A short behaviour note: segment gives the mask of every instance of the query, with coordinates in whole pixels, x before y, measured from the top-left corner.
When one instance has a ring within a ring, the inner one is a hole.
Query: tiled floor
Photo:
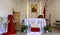
[[[41,35],[60,35],[60,33],[44,33]],[[18,33],[16,34],[12,34],[15,35],[28,35],[25,33]]]
[[[41,34],[44,35],[60,35],[60,33],[43,33],[45,34]]]
[[[52,28],[51,28],[53,33],[60,33],[60,29],[54,27]]]
[[[52,30],[52,32],[50,33],[44,33],[41,35],[60,35],[60,29],[55,28],[51,28]],[[22,33],[19,32],[16,34],[13,35],[26,35],[26,33]]]

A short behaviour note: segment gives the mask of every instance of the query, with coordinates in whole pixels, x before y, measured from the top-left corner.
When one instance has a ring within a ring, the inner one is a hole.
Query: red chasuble
[[[16,32],[14,27],[13,16],[12,15],[8,15],[8,22],[9,20],[8,27],[8,33],[15,34]]]
[[[8,22],[9,20],[8,25],[8,32],[1,34],[3,35],[7,35],[16,34],[16,31],[14,27],[13,16],[12,15],[8,15]]]

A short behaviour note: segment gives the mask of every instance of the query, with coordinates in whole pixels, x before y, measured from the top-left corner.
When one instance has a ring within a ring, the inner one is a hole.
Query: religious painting
[[[31,4],[31,12],[32,12],[36,13],[37,11],[37,4]]]

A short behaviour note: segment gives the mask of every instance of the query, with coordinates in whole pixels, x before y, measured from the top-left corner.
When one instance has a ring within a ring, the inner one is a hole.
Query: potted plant
[[[26,25],[22,25],[22,27],[21,32],[25,32],[26,34],[28,26]]]
[[[44,27],[44,31],[48,33],[49,32],[51,32],[51,26],[48,25]]]

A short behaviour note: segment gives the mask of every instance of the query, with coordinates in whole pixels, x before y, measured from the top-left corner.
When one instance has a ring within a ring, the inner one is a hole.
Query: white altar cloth
[[[44,32],[44,28],[46,25],[46,20],[42,18],[28,18],[24,20],[24,25],[27,25],[28,27],[27,31],[27,35],[39,35],[43,33]],[[40,25],[40,32],[31,32],[31,28],[30,30],[31,27],[31,24],[36,24],[36,23]]]

